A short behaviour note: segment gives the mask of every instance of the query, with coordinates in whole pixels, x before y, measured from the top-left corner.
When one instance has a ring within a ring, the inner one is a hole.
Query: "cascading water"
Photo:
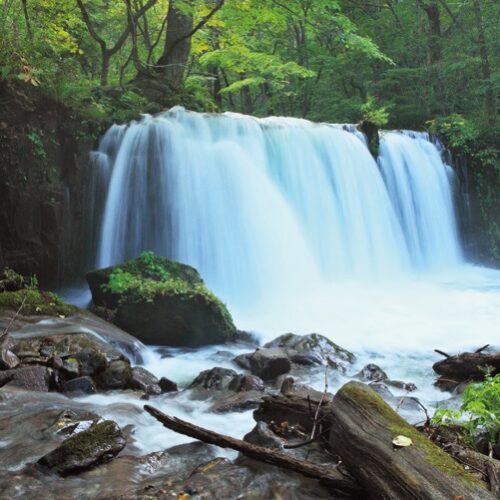
[[[241,308],[280,294],[296,292],[347,279],[377,280],[407,275],[412,272],[458,265],[462,259],[456,232],[450,178],[453,171],[442,162],[438,149],[422,134],[388,133],[382,137],[379,165],[372,158],[361,135],[329,124],[314,124],[305,120],[275,117],[260,119],[229,113],[218,115],[199,114],[175,108],[157,117],[148,116],[125,127],[112,127],[103,138],[94,167],[99,181],[93,190],[107,192],[104,207],[95,206],[102,215],[97,266],[108,266],[136,256],[143,250],[150,249],[196,267],[209,285],[231,305]]]

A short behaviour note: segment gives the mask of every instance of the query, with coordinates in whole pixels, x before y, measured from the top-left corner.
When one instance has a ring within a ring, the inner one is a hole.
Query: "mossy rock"
[[[87,279],[92,292],[94,304],[117,311],[114,320],[117,325],[148,344],[192,347],[209,344],[221,343],[233,338],[236,332],[232,318],[226,307],[204,284],[199,274],[194,268],[145,251],[139,258],[120,265],[87,273]]]
[[[74,473],[91,468],[101,463],[109,461],[121,451],[127,443],[121,432],[117,424],[113,421],[107,420],[93,425],[87,430],[70,437],[63,442],[60,446],[39,460],[39,464],[57,471],[60,475],[65,475]]]
[[[16,311],[20,309],[20,313],[25,315],[71,316],[80,310],[75,306],[64,303],[58,296],[52,293],[29,288],[13,291],[0,292],[0,309],[6,309]]]

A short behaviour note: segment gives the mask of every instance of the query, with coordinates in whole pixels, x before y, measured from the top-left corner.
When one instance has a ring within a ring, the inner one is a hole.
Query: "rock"
[[[363,367],[361,371],[355,376],[362,380],[377,382],[386,381],[388,378],[387,374],[376,364],[370,363]]]
[[[0,351],[0,370],[7,370],[15,368],[20,364],[20,360],[13,352],[3,347]]]
[[[259,391],[263,391],[265,387],[262,379],[254,375],[247,375],[237,374],[231,381],[228,386],[228,389],[237,392],[241,392],[254,390]]]
[[[159,382],[159,385],[163,393],[178,391],[178,387],[176,383],[172,381],[165,377],[162,377]]]
[[[237,374],[234,370],[218,367],[217,367],[203,371],[199,374],[188,388],[201,388],[209,390],[221,390],[226,389]]]
[[[162,257],[155,256],[150,252],[144,252],[139,258],[117,266],[90,272],[87,277],[95,305],[116,309],[115,323],[148,344],[196,347],[202,345],[221,343],[233,339],[236,331],[233,321],[224,304],[206,288],[197,271],[193,268]],[[109,281],[118,273],[128,276],[131,285],[119,293],[110,291]],[[148,285],[138,291],[137,282]]]
[[[68,378],[73,378],[78,377],[78,376],[80,372],[80,366],[78,360],[74,357],[69,357],[65,359],[63,359],[63,364],[61,370]]]
[[[87,394],[92,394],[96,393],[96,388],[94,383],[92,379],[88,376],[74,378],[63,383],[61,388],[62,392],[66,393]]]
[[[125,446],[126,442],[117,424],[112,421],[108,420],[96,424],[86,430],[68,438],[57,448],[40,459],[38,463],[55,471],[62,475],[70,474],[91,468],[101,463],[109,461],[117,455]]]
[[[147,394],[152,395],[157,395],[161,394],[162,390],[159,384],[159,380],[152,374],[145,369],[141,367],[134,367],[131,372],[131,376],[129,382],[129,387],[132,389],[143,391]]]
[[[260,391],[250,390],[252,391],[247,391],[235,393],[231,393],[228,395],[217,399],[210,407],[210,411],[217,413],[239,412],[257,408],[262,400],[263,393]]]
[[[108,357],[102,352],[95,348],[88,347],[74,354],[73,357],[79,362],[79,371],[80,375],[85,376],[95,375],[105,370],[108,365]]]
[[[321,364],[325,363],[335,369],[346,370],[346,364],[354,363],[355,357],[353,354],[339,346],[327,338],[317,333],[313,333],[306,335],[297,335],[292,333],[288,333],[280,336],[263,346],[267,348],[277,347],[285,349],[289,354],[290,359],[295,363],[308,365]]]
[[[281,439],[273,433],[265,422],[259,421],[253,429],[248,433],[244,436],[243,440],[250,443],[261,446],[267,447],[273,449],[282,449],[283,445]]]
[[[0,372],[0,386],[2,385],[2,381],[11,378],[9,385],[23,388],[24,389],[32,391],[48,392],[50,388],[52,380],[52,370],[44,366],[36,365],[29,366],[22,366],[18,368],[10,370],[5,370]]]
[[[289,372],[292,366],[288,355],[284,349],[274,347],[255,350],[254,354],[248,355],[245,359],[245,364],[248,363],[248,367],[252,373],[264,380],[271,380],[285,373]],[[240,366],[241,355],[234,359]]]
[[[412,392],[416,390],[417,386],[413,383],[409,383],[397,380],[386,380],[385,383],[393,387],[404,390],[408,392]]]
[[[126,388],[131,380],[132,372],[129,362],[118,360],[112,362],[96,379],[98,386],[105,390],[122,389]]]

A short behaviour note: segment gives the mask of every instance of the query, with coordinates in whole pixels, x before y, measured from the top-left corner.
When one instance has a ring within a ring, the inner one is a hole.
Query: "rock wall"
[[[96,126],[83,120],[65,106],[45,95],[37,87],[18,81],[0,81],[0,267],[8,266],[23,274],[36,274],[41,284],[47,286],[58,285],[63,277],[74,274],[77,263],[75,249],[82,245],[77,236],[79,231],[71,231],[81,222],[84,166],[86,161],[86,152],[91,149],[98,131]]]

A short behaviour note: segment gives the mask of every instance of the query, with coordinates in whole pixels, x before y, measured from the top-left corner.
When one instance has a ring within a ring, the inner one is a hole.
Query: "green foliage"
[[[464,427],[468,441],[472,444],[475,438],[480,434],[486,436],[490,444],[496,444],[500,439],[500,374],[495,376],[487,375],[483,382],[469,384],[466,389],[463,396],[463,403],[460,410],[438,409],[433,418],[433,424],[440,425],[460,424]]]
[[[362,119],[381,127],[387,124],[389,120],[389,114],[384,106],[378,107],[376,104],[375,99],[371,96],[369,96],[365,104],[361,106],[362,115]]]
[[[35,130],[31,130],[26,133],[27,139],[32,143],[33,151],[34,155],[43,160],[46,159],[47,155],[42,138],[39,131]]]
[[[444,139],[446,143],[449,147],[463,155],[471,153],[474,142],[478,139],[479,132],[475,124],[459,114],[453,114],[443,117],[437,117],[432,120],[427,121],[426,124],[431,132],[440,136]]]

